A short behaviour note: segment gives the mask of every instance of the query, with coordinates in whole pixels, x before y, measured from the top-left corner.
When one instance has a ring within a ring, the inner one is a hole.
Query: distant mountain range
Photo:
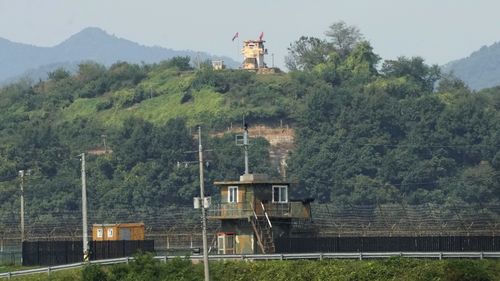
[[[452,73],[457,77],[466,82],[466,83],[471,89],[478,90],[500,85],[500,41],[490,46],[484,46],[473,53],[468,57],[451,62],[443,66],[443,71]]]
[[[201,52],[187,50],[181,51],[158,47],[144,46],[134,42],[108,34],[102,29],[92,27],[87,28],[72,36],[63,42],[53,47],[39,47],[31,45],[12,42],[6,39],[0,38],[0,84],[12,81],[23,77],[27,77],[36,80],[46,78],[48,72],[63,67],[71,71],[76,69],[78,64],[84,61],[94,61],[108,66],[118,61],[124,61],[134,63],[154,63],[177,56],[190,56],[192,61],[210,59],[222,59],[230,67],[238,67],[238,63],[227,57],[220,57]]]

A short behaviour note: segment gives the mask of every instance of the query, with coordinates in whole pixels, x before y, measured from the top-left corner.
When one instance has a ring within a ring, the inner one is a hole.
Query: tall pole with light
[[[85,153],[81,153],[83,154],[80,154],[81,160],[81,171],[82,193],[82,229],[83,251],[83,260],[88,262],[89,258],[88,238],[87,219],[87,201],[86,184],[86,180]]]
[[[21,242],[25,242],[25,218],[24,213],[25,213],[24,209],[25,205],[24,196],[24,178],[25,176],[29,176],[31,172],[31,170],[19,170],[18,174],[20,178],[20,218],[21,238]]]
[[[201,126],[199,126],[198,129],[199,151],[198,149],[199,157],[199,169],[200,191],[200,196],[202,215],[202,225],[203,247],[203,253],[204,271],[205,281],[210,281],[209,271],[208,250],[207,234],[206,215],[206,206],[205,202],[204,187],[204,175],[203,154],[203,150],[201,136]]]

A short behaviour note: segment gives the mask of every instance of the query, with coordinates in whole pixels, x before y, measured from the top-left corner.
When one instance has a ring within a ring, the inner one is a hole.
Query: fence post
[[[319,258],[321,262],[323,259],[323,253],[320,253],[320,254]]]
[[[163,258],[163,262],[166,263],[167,262],[167,258],[166,254]]]
[[[47,272],[50,277],[51,272],[51,268],[50,265],[47,269]]]
[[[359,252],[359,260],[362,260],[363,259],[363,255],[362,252]]]

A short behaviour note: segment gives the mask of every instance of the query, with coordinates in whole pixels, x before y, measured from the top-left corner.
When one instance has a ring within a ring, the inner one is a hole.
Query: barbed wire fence
[[[366,206],[341,206],[333,204],[313,204],[311,206],[312,220],[294,220],[280,223],[291,223],[292,235],[337,236],[496,236],[500,234],[500,205],[473,205],[445,206],[434,204],[415,205],[397,204],[386,204]],[[146,239],[154,240],[156,249],[160,254],[186,251],[195,248],[200,248],[202,243],[200,214],[190,206],[141,211],[125,209],[111,209],[103,211],[89,212],[89,224],[139,222],[144,222],[146,229]],[[26,240],[31,241],[56,240],[81,240],[81,211],[57,211],[26,215]],[[19,219],[14,213],[0,217],[0,252],[20,251],[21,247]],[[209,245],[214,249],[217,233],[220,228],[220,220],[208,220]]]
[[[500,231],[500,205],[479,206],[475,205],[445,206],[434,204],[413,205],[397,204],[390,204],[366,206],[338,206],[330,204],[317,204],[312,206],[313,222],[319,229],[319,234],[326,236],[336,235],[351,236],[471,236],[485,236],[498,235]]]

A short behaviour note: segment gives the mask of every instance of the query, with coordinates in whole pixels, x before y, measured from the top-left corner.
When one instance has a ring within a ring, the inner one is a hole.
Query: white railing
[[[413,258],[432,258],[436,259],[455,258],[481,259],[492,258],[500,258],[500,252],[368,252],[364,253],[312,253],[290,254],[255,254],[241,255],[237,254],[227,255],[213,255],[209,256],[209,260],[296,260],[309,259],[313,260],[334,259],[355,259],[359,260],[368,259],[382,259],[394,257]],[[110,265],[115,264],[128,263],[135,259],[132,257],[125,257],[123,258],[100,260],[53,266],[16,271],[10,272],[0,273],[0,278],[9,278],[19,276],[43,273],[50,274],[56,271],[79,268],[89,264]],[[165,262],[168,260],[176,258],[184,258],[181,256],[156,256],[155,259]],[[194,255],[186,257],[194,261],[199,261],[203,259],[203,255]]]
[[[261,206],[267,220],[269,227],[272,228],[272,225],[268,215],[265,207],[263,203],[261,202],[260,201]]]

